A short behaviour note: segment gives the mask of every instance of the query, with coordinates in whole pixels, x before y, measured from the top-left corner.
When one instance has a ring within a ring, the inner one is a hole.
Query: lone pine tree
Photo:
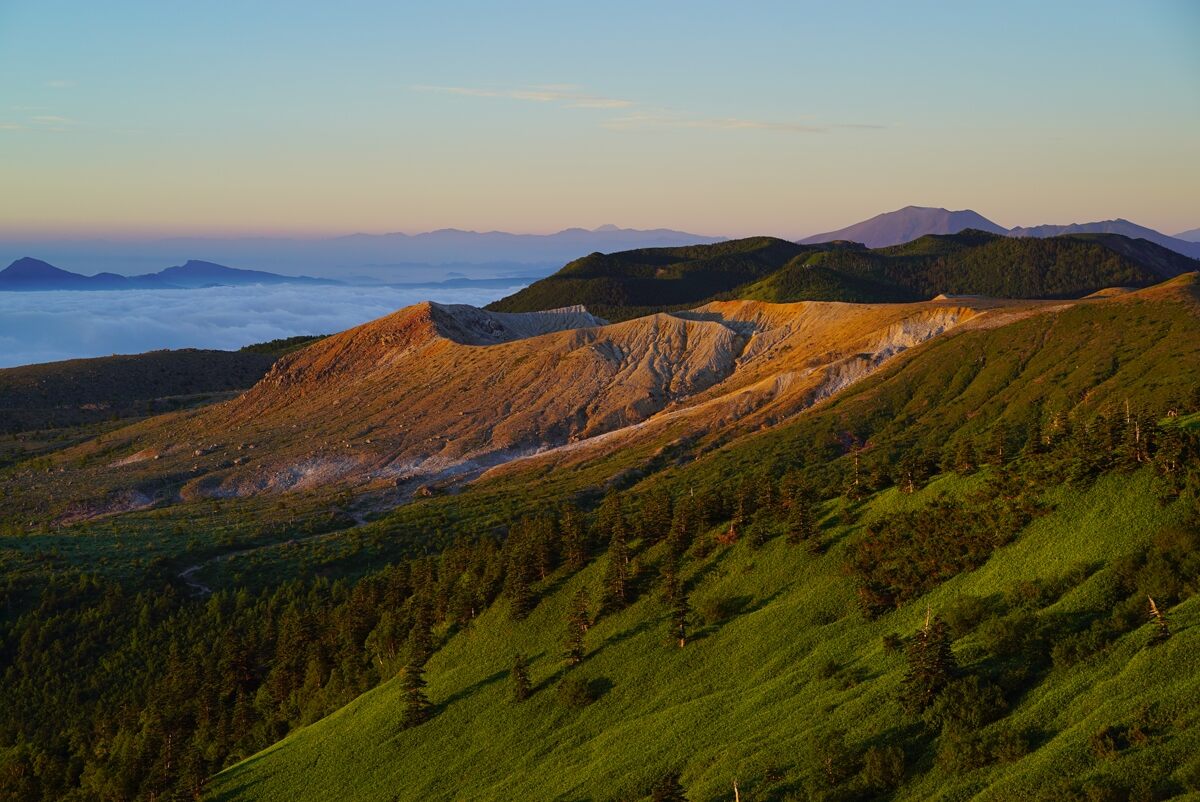
[[[514,657],[513,667],[511,672],[513,696],[514,702],[520,702],[528,699],[532,692],[532,688],[527,660],[523,653],[517,652]]]
[[[411,660],[406,665],[403,673],[401,686],[404,705],[402,724],[405,728],[414,727],[428,720],[432,715],[432,706],[425,693],[426,682],[424,676],[424,665]]]
[[[681,784],[678,772],[672,772],[661,777],[652,788],[651,797],[652,802],[687,802],[685,790]]]
[[[569,664],[576,664],[583,660],[585,652],[585,636],[590,624],[590,599],[586,589],[580,589],[573,598],[568,613],[565,643],[565,656]]]
[[[940,618],[927,614],[925,625],[918,630],[906,648],[908,670],[903,680],[902,702],[909,713],[917,714],[928,708],[959,670],[951,649],[951,639],[947,625]]]
[[[608,563],[604,579],[605,599],[605,606],[614,609],[619,609],[625,606],[628,601],[630,580],[630,551],[623,522],[618,517],[611,530],[608,552]]]
[[[791,502],[788,514],[786,542],[792,545],[814,541],[817,536],[816,520],[807,494],[798,494]]]
[[[671,609],[671,619],[674,636],[678,638],[678,644],[681,649],[686,645],[688,619],[691,611],[686,590],[676,579],[677,585],[674,591]]]

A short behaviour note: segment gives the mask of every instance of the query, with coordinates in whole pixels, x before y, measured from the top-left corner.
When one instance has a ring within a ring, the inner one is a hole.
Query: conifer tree
[[[565,655],[568,662],[573,665],[582,661],[585,653],[585,636],[591,622],[589,606],[590,602],[589,595],[585,589],[580,589],[573,598],[568,613],[565,643]]]
[[[510,605],[510,613],[513,619],[520,620],[528,616],[533,607],[533,593],[524,571],[518,569],[513,571],[509,575],[505,592],[509,599]]]
[[[506,548],[509,552],[504,585],[504,592],[510,603],[510,615],[517,620],[525,618],[533,608],[535,600],[531,585],[534,579],[534,559],[529,546],[528,529],[518,526],[510,535],[510,541]]]
[[[401,685],[404,708],[402,724],[405,728],[414,727],[428,720],[432,714],[432,706],[425,693],[426,682],[424,678],[424,665],[410,658],[403,672]]]
[[[425,694],[424,667],[432,653],[432,610],[427,598],[414,599],[414,623],[409,639],[409,655],[402,674],[401,688],[405,707],[402,720],[403,726],[407,728],[418,725],[429,719],[432,713],[432,706]]]
[[[663,598],[668,604],[672,603],[678,587],[678,577],[680,566],[680,557],[668,552],[660,567],[660,576],[663,592]]]
[[[618,517],[614,522],[610,531],[610,540],[607,555],[608,562],[604,579],[605,599],[605,606],[615,609],[623,608],[628,601],[630,578],[630,551],[627,541],[623,521]]]
[[[909,666],[903,681],[902,701],[907,711],[917,715],[931,705],[940,693],[957,673],[958,667],[951,649],[951,639],[948,628],[944,621],[927,613],[926,622],[910,641],[906,648],[906,656]]]
[[[692,538],[697,522],[696,510],[694,501],[689,498],[685,498],[675,505],[668,537],[667,550],[669,555],[677,560],[681,559],[692,543]]]
[[[684,789],[681,784],[678,772],[671,772],[661,777],[653,786],[651,796],[652,802],[687,802],[687,797]]]
[[[746,500],[743,493],[739,493],[735,500],[733,512],[730,521],[728,529],[723,537],[724,541],[730,543],[736,541],[741,534],[746,522]]]
[[[671,612],[672,631],[678,642],[679,647],[682,648],[686,645],[688,620],[691,612],[687,592],[680,581],[676,579],[677,586],[674,591]]]
[[[432,653],[432,604],[427,598],[422,597],[413,599],[413,624],[409,637],[409,663],[415,662],[423,666],[428,660]]]
[[[1002,419],[995,423],[991,430],[988,448],[989,462],[994,465],[1004,465],[1011,456],[1008,445],[1010,434],[1008,424]]]
[[[529,545],[531,566],[537,577],[543,580],[556,568],[558,559],[557,538],[554,519],[545,516],[525,519],[525,528],[527,541]]]
[[[818,531],[814,514],[807,494],[797,494],[792,500],[788,514],[786,543],[793,545],[815,541]]]
[[[658,488],[649,493],[642,503],[637,520],[637,533],[646,543],[655,543],[668,536],[672,519],[672,501],[670,496],[664,489]]]
[[[975,447],[969,439],[961,439],[956,448],[953,460],[953,469],[958,473],[963,474],[973,472],[977,466],[977,459]]]
[[[625,538],[625,520],[622,500],[615,490],[610,490],[605,496],[597,512],[596,521],[596,531],[600,538],[611,540],[618,529]]]
[[[511,672],[513,696],[514,702],[520,702],[528,699],[532,692],[532,688],[527,660],[523,653],[517,652],[514,657],[514,664]]]
[[[563,509],[559,519],[559,528],[561,536],[561,552],[565,563],[571,571],[578,571],[586,565],[588,554],[588,546],[583,517],[578,508],[573,504],[568,504]]]

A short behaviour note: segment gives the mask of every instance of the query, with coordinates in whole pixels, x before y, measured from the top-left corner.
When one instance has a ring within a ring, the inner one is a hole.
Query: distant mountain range
[[[0,273],[0,291],[77,290],[178,289],[193,289],[211,286],[231,286],[292,284],[296,283],[329,285],[341,283],[332,280],[300,276],[285,276],[261,271],[236,269],[205,261],[191,260],[182,265],[167,268],[156,273],[132,276],[124,276],[108,272],[87,276],[61,269],[39,259],[25,257],[16,260]]]
[[[546,275],[572,259],[593,252],[611,252],[646,247],[663,247],[715,242],[723,238],[667,229],[637,230],[605,225],[595,229],[571,228],[545,235],[444,229],[420,234],[358,234],[329,238],[244,237],[240,238],[176,238],[148,241],[33,239],[0,238],[0,264],[31,253],[76,272],[141,273],[197,255],[218,263],[243,265],[280,274],[303,273],[345,280],[368,280],[385,283],[442,280],[452,270],[471,278],[492,278],[535,273]]]
[[[1190,242],[1200,242],[1200,228],[1197,228],[1182,232],[1175,235],[1175,238],[1178,239]]]
[[[1043,238],[1068,234],[1117,234],[1136,239],[1144,239],[1192,258],[1200,257],[1200,228],[1174,237],[1123,219],[1064,225],[1044,225],[1007,229],[971,210],[950,211],[942,208],[908,206],[898,210],[882,214],[838,230],[815,235],[799,240],[802,245],[841,241],[861,243],[870,248],[888,247],[905,243],[930,234],[954,234],[967,229],[971,229],[1017,237],[1032,237]]]

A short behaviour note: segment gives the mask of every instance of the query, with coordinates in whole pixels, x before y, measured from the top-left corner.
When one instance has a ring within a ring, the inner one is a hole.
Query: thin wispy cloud
[[[630,115],[609,120],[604,123],[605,127],[617,130],[627,130],[653,128],[677,128],[723,130],[752,130],[775,131],[795,133],[826,133],[832,126],[825,125],[795,122],[761,120],[736,117],[708,118],[692,118],[680,116],[643,114],[645,115]]]
[[[46,87],[54,89],[65,89],[74,87],[76,84],[73,80],[59,79],[55,79],[44,82]]]
[[[467,97],[504,99],[557,105],[566,108],[608,109],[612,110],[623,109],[629,112],[622,116],[606,119],[601,124],[606,128],[614,130],[630,130],[662,128],[721,130],[728,131],[769,131],[800,134],[822,134],[834,129],[884,129],[884,125],[865,123],[823,123],[795,120],[775,120],[738,117],[703,117],[654,108],[633,101],[588,93],[577,85],[557,84],[545,84],[530,87],[496,88],[461,86],[419,85],[411,87],[414,91],[443,93]]]
[[[40,114],[31,116],[13,115],[22,117],[21,121],[9,120],[0,121],[0,132],[26,132],[33,134],[49,132],[60,133],[76,130],[77,121],[65,116],[49,114]]]
[[[635,103],[629,100],[595,95],[581,91],[580,87],[572,85],[541,85],[529,87],[500,89],[454,86],[417,85],[412,87],[415,91],[444,93],[470,97],[497,98],[559,105],[568,108],[610,109],[631,107]]]

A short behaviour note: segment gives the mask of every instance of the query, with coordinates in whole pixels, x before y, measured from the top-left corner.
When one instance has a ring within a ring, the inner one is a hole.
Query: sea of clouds
[[[0,292],[0,368],[74,358],[136,353],[165,348],[210,348],[232,350],[253,343],[297,335],[334,333],[423,300],[481,305],[514,292],[520,285],[511,287],[417,288],[288,285],[169,290]]]

